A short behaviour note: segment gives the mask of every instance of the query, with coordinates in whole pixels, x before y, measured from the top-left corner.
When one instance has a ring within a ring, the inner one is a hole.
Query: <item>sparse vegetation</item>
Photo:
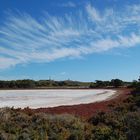
[[[28,113],[24,113],[20,110],[16,110],[7,108],[4,108],[0,110],[0,139],[2,139],[7,140],[5,139],[12,140],[16,139],[21,140],[25,139],[42,140],[48,140],[46,139],[53,140],[64,140],[66,139],[71,140],[76,139],[80,140],[85,139],[91,139],[92,137],[91,131],[92,127],[91,125],[84,121],[80,120],[80,119],[70,115],[54,115],[56,116],[46,114],[44,113],[38,113],[32,114]]]

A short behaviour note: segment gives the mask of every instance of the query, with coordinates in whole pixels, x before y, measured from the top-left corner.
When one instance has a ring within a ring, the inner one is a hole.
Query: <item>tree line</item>
[[[47,80],[39,80],[37,81],[28,79],[24,79],[22,80],[14,80],[8,81],[0,80],[0,88],[3,89],[19,89],[24,88],[22,89],[33,88],[60,88],[58,87],[63,88],[68,87],[73,88],[71,87],[76,88],[115,88],[127,86],[135,86],[136,82],[137,81],[131,82],[125,82],[119,79],[112,79],[111,81],[107,81],[97,80],[94,82],[84,82],[68,80],[63,81]]]
[[[119,79],[113,79],[110,81],[106,81],[96,80],[96,82],[90,84],[90,88],[101,88],[106,87],[104,88],[108,87],[112,87],[119,88],[117,87],[127,86],[127,82],[125,82]]]
[[[23,79],[25,80],[19,80],[3,81],[1,79],[0,84],[0,88],[6,88],[4,89],[11,88],[15,89],[18,88],[40,88],[55,87],[74,87],[87,86],[90,84],[88,83],[81,82],[68,80],[64,81],[60,81],[48,80],[41,80],[37,81],[28,79]]]

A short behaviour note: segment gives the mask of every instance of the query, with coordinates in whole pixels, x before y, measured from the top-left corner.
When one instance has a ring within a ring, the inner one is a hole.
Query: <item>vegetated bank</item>
[[[140,83],[138,80],[136,83],[131,85],[131,89],[133,86],[133,89],[129,95],[120,102],[115,102],[108,105],[109,111],[101,111],[93,114],[93,116],[88,119],[84,119],[76,116],[66,114],[56,115],[50,115],[46,113],[36,112],[27,109],[25,110],[9,108],[4,108],[0,109],[0,139],[3,140],[60,140],[115,140],[140,140]]]
[[[84,82],[68,80],[63,81],[47,80],[38,80],[38,81],[27,79],[23,79],[25,80],[14,80],[8,81],[0,80],[0,89],[49,89],[51,88],[56,89],[63,88],[61,89],[66,88],[111,88],[115,87],[116,88],[122,86],[127,86],[131,84],[130,82],[126,82],[119,79],[113,79],[110,81],[105,81],[97,80],[94,82]]]

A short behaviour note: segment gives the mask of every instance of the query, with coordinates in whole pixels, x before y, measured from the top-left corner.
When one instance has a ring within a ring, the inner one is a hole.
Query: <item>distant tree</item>
[[[138,81],[134,80],[129,84],[128,85],[127,87],[130,88],[136,88],[138,83]]]
[[[17,82],[16,83],[18,88],[34,88],[35,86],[35,81],[27,79],[23,80],[17,80]]]
[[[89,86],[89,88],[95,88],[95,83],[91,82]]]
[[[112,79],[111,82],[111,86],[115,87],[116,88],[123,86],[123,81],[119,79]]]
[[[140,82],[140,75],[138,81]]]
[[[8,83],[8,87],[11,88],[17,88],[16,81],[9,81]]]
[[[105,87],[105,83],[104,82],[100,80],[96,80],[96,87]]]

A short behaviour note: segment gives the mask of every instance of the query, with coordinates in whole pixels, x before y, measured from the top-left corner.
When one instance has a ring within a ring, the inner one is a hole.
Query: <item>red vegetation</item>
[[[63,113],[71,114],[85,118],[89,118],[93,116],[93,114],[94,114],[100,111],[105,111],[105,112],[109,111],[109,106],[117,104],[121,102],[126,98],[127,98],[128,94],[130,93],[130,89],[123,88],[125,89],[117,89],[117,94],[119,94],[115,97],[111,99],[105,101],[93,103],[85,104],[76,105],[68,106],[63,106],[48,108],[40,108],[31,110],[28,108],[24,109],[25,112],[43,112],[51,114],[65,114]]]

